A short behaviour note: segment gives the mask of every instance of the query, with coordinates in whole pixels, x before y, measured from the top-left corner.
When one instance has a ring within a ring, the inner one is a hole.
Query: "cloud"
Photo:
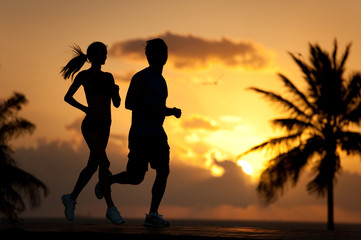
[[[225,122],[230,123],[238,123],[243,121],[243,118],[238,116],[228,115],[224,116],[221,116],[220,119]]]
[[[217,40],[208,39],[192,35],[184,35],[167,32],[156,36],[150,37],[146,39],[140,38],[126,40],[115,43],[109,48],[109,55],[113,57],[118,57],[127,58],[135,60],[146,60],[144,52],[145,42],[150,39],[158,37],[163,39],[167,43],[169,50],[169,60],[175,67],[180,69],[185,68],[193,68],[206,67],[214,63],[219,63],[225,66],[235,68],[241,68],[255,70],[265,69],[270,66],[273,60],[273,51],[250,41],[235,41],[225,38]]]
[[[226,160],[222,162],[214,162],[225,170],[222,177],[213,177],[206,169],[198,167],[178,164],[174,166],[171,174],[169,178],[169,183],[167,189],[167,194],[165,198],[166,203],[172,205],[198,208],[199,207],[213,207],[221,205],[228,205],[240,207],[245,207],[251,204],[257,203],[257,198],[254,184],[250,184],[248,176],[244,173],[238,165],[231,161]]]
[[[207,169],[195,166],[186,165],[174,157],[171,161],[171,171],[165,195],[160,209],[168,218],[205,219],[281,220],[288,221],[326,221],[326,199],[321,199],[308,195],[305,187],[309,176],[304,174],[295,188],[290,189],[275,203],[266,207],[260,205],[255,189],[255,185],[250,182],[248,177],[235,162],[226,160],[222,162],[213,162],[224,169],[223,177],[213,177]],[[21,216],[30,217],[63,217],[63,207],[60,200],[62,194],[71,192],[79,173],[86,164],[89,152],[85,144],[76,149],[67,141],[58,140],[49,142],[40,140],[37,147],[17,149],[14,157],[18,162],[20,167],[28,171],[46,183],[50,190],[50,194],[42,203],[39,209],[30,210]],[[151,190],[155,175],[154,170],[149,170],[143,183],[137,186],[114,184],[112,188],[113,199],[125,218],[139,218],[148,210],[151,197]],[[335,187],[335,216],[338,222],[361,222],[359,203],[361,199],[360,175],[344,172]],[[80,195],[77,202],[76,217],[99,217],[104,218],[105,210],[105,203],[96,199],[93,192],[97,178],[96,174]],[[111,172],[116,173],[124,170],[127,159],[125,151],[117,151],[118,148],[126,148],[126,146],[115,145],[109,141],[108,156],[111,162]]]
[[[122,74],[114,74],[115,81],[118,82],[122,82],[129,83],[133,76],[137,71],[131,70],[129,70]]]
[[[256,191],[256,186],[249,176],[244,173],[240,167],[222,152],[204,145],[202,150],[196,154],[195,158],[203,158],[203,165],[195,165],[190,162],[190,158],[176,152],[178,145],[171,148],[171,171],[165,195],[160,210],[166,214],[168,218],[185,218],[192,219],[196,218],[219,219],[267,220],[326,221],[326,198],[319,199],[312,195],[307,195],[306,186],[310,176],[306,173],[302,174],[296,187],[288,189],[282,197],[275,203],[266,207],[260,204]],[[15,151],[14,157],[21,168],[31,173],[44,182],[51,189],[48,197],[44,199],[39,209],[30,210],[22,215],[28,217],[63,217],[63,207],[60,200],[61,195],[71,192],[80,172],[86,165],[89,155],[89,151],[83,139],[75,145],[73,139],[69,140],[56,140],[52,141],[40,140],[35,147],[20,147]],[[113,199],[125,218],[139,218],[148,210],[151,199],[151,190],[155,177],[154,170],[149,170],[143,183],[137,186],[116,184],[111,186]],[[335,189],[335,216],[338,222],[361,222],[361,193],[361,175],[353,174],[345,171],[338,179]],[[105,210],[105,203],[96,199],[94,195],[94,185],[98,181],[96,173],[78,198],[76,216],[104,218]],[[125,170],[127,161],[127,135],[113,134],[108,142],[107,153],[111,164],[110,169],[114,174]],[[76,120],[68,125],[67,129],[80,135],[79,129],[80,119]],[[222,175],[215,177],[208,165],[222,169]],[[238,119],[226,117],[233,122]],[[190,124],[191,128],[198,124]],[[207,118],[197,117],[203,120]]]
[[[196,129],[213,130],[217,130],[218,128],[215,122],[203,116],[197,115],[198,116],[193,116],[189,118],[182,120],[181,125],[183,128],[188,129]]]
[[[171,164],[171,174],[169,178],[164,205],[194,207],[201,205],[214,206],[223,203],[238,206],[245,206],[256,199],[253,187],[247,184],[248,176],[241,172],[241,168],[231,161],[215,162],[218,166],[224,168],[225,172],[222,177],[214,178],[207,169],[186,165],[172,157]],[[58,140],[48,142],[43,140],[38,142],[37,147],[26,148],[22,147],[16,150],[15,158],[22,168],[32,173],[45,183],[50,188],[50,194],[44,201],[37,213],[28,213],[28,216],[63,217],[63,207],[60,203],[60,195],[71,192],[81,170],[85,167],[89,156],[89,151],[84,143],[75,150],[71,142]],[[121,208],[133,207],[148,208],[151,198],[151,189],[155,175],[154,170],[149,170],[143,183],[137,186],[114,184],[112,188],[112,195],[115,202],[121,201]],[[94,186],[97,181],[97,174],[95,174],[78,198],[77,215],[85,216],[89,215],[96,216],[103,216],[105,211],[104,202],[96,199],[93,192]],[[125,170],[127,159],[127,151],[119,151],[118,148],[126,148],[126,146],[120,145],[115,146],[114,142],[110,139],[107,151],[111,165],[110,169],[114,174]],[[228,188],[233,184],[237,189]]]
[[[243,122],[242,118],[240,117],[229,115],[221,116],[216,119],[204,115],[197,114],[172,121],[172,119],[167,120],[167,128],[172,129],[167,133],[171,136],[176,134],[177,138],[170,137],[170,141],[175,142],[177,146],[181,146],[183,150],[178,153],[193,163],[203,166],[204,164],[202,156],[208,152],[211,149],[215,148],[229,159],[239,155],[239,152],[245,151],[252,146],[252,142],[259,143],[259,137],[255,135],[253,127]],[[252,163],[253,167],[257,166],[254,172],[258,172],[259,168],[263,168],[263,160],[258,160]],[[263,154],[255,153],[261,159],[263,159]]]

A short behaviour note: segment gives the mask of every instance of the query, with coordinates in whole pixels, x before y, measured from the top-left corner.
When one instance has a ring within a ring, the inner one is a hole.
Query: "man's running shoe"
[[[119,212],[115,206],[112,207],[107,209],[106,216],[106,218],[112,222],[114,224],[123,224],[124,222],[124,221]]]
[[[158,212],[153,212],[147,215],[146,216],[144,225],[148,227],[167,227],[169,226],[169,222],[164,220],[162,215],[158,214]]]
[[[70,194],[66,194],[62,196],[62,202],[65,207],[65,211],[64,211],[66,218],[70,221],[72,221],[74,218],[74,213],[76,202],[77,201],[72,200],[70,196]]]

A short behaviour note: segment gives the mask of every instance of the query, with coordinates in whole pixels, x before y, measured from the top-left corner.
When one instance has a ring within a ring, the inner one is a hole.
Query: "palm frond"
[[[307,191],[311,194],[315,194],[319,197],[324,197],[327,191],[327,188],[330,183],[329,181],[335,182],[336,180],[335,176],[338,171],[340,168],[340,160],[338,155],[330,153],[326,151],[325,150],[324,155],[321,159],[318,164],[315,165],[313,172],[315,173],[315,177],[307,184]],[[330,157],[330,155],[331,154],[334,156]]]
[[[10,221],[16,221],[17,215],[25,209],[24,197],[26,197],[29,202],[31,207],[35,207],[39,205],[40,201],[40,193],[42,190],[45,197],[48,191],[46,185],[32,175],[18,168],[15,161],[11,156],[13,152],[8,143],[13,138],[18,137],[22,134],[26,133],[30,133],[34,130],[35,125],[28,121],[22,118],[17,116],[18,112],[27,101],[24,95],[19,93],[14,93],[14,95],[5,101],[0,102],[0,212],[6,215]]]
[[[335,38],[334,43],[334,49],[332,55],[332,60],[334,68],[337,68],[337,50],[338,48],[337,41]]]
[[[301,172],[313,155],[317,154],[319,151],[319,142],[323,140],[317,136],[315,136],[307,140],[305,144],[302,144],[285,153],[280,154],[274,158],[269,161],[266,169],[262,172],[261,176],[260,181],[257,187],[257,190],[263,200],[267,203],[273,202],[281,195],[282,195],[286,186],[287,182],[291,182],[294,186],[296,184],[299,178]]]
[[[345,114],[344,118],[349,121],[358,124],[360,124],[361,116],[361,101],[357,101],[359,102],[355,103],[351,110]]]
[[[288,131],[291,132],[295,131],[300,132],[305,131],[303,130],[308,129],[320,132],[321,130],[316,126],[311,123],[307,122],[294,118],[277,118],[279,119],[274,119],[271,121],[272,125],[276,126],[277,127],[284,128]]]
[[[0,212],[6,215],[8,219],[9,222],[16,222],[18,213],[22,212],[25,208],[25,204],[20,194],[11,187],[13,186],[6,184],[4,184],[0,186],[0,194],[1,192],[0,201]]]
[[[13,96],[6,100],[2,102],[0,102],[0,124],[2,124],[4,120],[9,118],[9,116],[12,116],[21,109],[22,105],[23,105],[27,103],[27,100],[23,94],[15,92]]]
[[[310,60],[311,62],[314,67],[314,71],[320,73],[325,72],[329,72],[332,68],[332,63],[328,53],[322,50],[318,44],[312,45],[311,43],[310,46],[310,53],[311,51]]]
[[[40,202],[40,191],[42,191],[44,196],[46,196],[48,192],[46,185],[32,175],[14,166],[6,164],[0,164],[0,193],[1,191],[0,200],[0,212],[4,213],[13,220],[12,218],[16,218],[17,214],[25,210],[25,204],[23,200],[24,196],[29,200],[30,207],[35,207],[39,206]]]
[[[307,83],[308,83],[309,87],[309,95],[314,98],[315,98],[316,100],[319,95],[319,91],[316,80],[312,74],[312,70],[310,66],[304,61],[300,58],[295,56],[294,54],[289,52],[289,53],[291,57],[301,70],[304,74],[304,78]]]
[[[302,132],[297,132],[297,133],[286,136],[275,138],[270,139],[260,144],[255,146],[241,154],[236,157],[237,159],[250,153],[256,151],[265,149],[269,149],[273,151],[281,150],[284,146],[286,148],[293,145],[296,140],[297,142],[302,134]]]
[[[278,73],[280,74],[278,74],[285,85],[289,91],[299,98],[305,106],[312,110],[312,114],[313,112],[314,114],[315,110],[314,106],[310,103],[305,95],[300,91],[298,89],[287,77],[282,74]]]
[[[306,119],[310,117],[298,108],[298,107],[288,100],[277,94],[270,91],[266,91],[255,87],[250,87],[249,90],[252,90],[258,93],[260,93],[264,95],[265,97],[274,102],[278,103],[285,108],[286,111],[291,111],[291,113],[295,114],[298,116],[306,118]]]
[[[351,77],[348,83],[344,88],[348,90],[345,95],[345,102],[351,102],[349,101],[361,95],[360,91],[361,85],[361,73],[359,72],[355,72]]]
[[[360,101],[361,91],[361,73],[357,73],[353,74],[350,80],[345,87],[346,91],[345,92],[343,101],[347,109],[346,115],[354,110],[354,109]]]
[[[9,146],[6,144],[1,144],[0,142],[0,164],[6,164],[8,165],[15,166],[16,164],[14,160],[11,156],[11,155],[13,152],[13,151],[10,146]]]
[[[36,126],[32,123],[22,118],[18,117],[13,119],[9,122],[5,122],[7,123],[3,125],[0,125],[0,138],[4,141],[8,141],[12,138],[16,138],[24,134],[30,133],[30,134],[34,131],[35,127]]]
[[[348,57],[349,53],[352,43],[349,43],[346,47],[346,49],[340,62],[339,69],[343,70],[345,64]]]
[[[361,155],[361,135],[359,132],[345,131],[339,133],[340,145],[341,149],[345,151],[348,155],[351,154],[356,154]]]
[[[314,178],[314,179],[310,181],[307,185],[307,191],[311,194],[315,194],[319,197],[324,197],[326,193],[327,187],[326,182],[325,184],[326,173],[322,172],[318,172],[318,173]]]

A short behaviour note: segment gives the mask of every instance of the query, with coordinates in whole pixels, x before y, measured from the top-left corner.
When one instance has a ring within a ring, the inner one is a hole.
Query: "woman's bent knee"
[[[98,166],[96,165],[89,164],[82,170],[85,171],[86,171],[93,174],[98,170]]]

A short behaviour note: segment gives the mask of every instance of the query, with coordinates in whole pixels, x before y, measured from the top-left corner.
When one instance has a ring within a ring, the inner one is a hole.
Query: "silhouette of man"
[[[135,74],[131,80],[125,102],[125,107],[132,111],[132,120],[129,135],[129,148],[128,161],[126,171],[113,175],[110,179],[110,183],[131,184],[136,185],[142,182],[148,169],[148,162],[152,168],[156,170],[156,177],[152,189],[152,198],[149,213],[146,217],[145,222],[145,226],[165,227],[169,226],[169,222],[164,220],[162,215],[158,214],[158,209],[164,194],[169,173],[169,146],[167,140],[167,136],[163,128],[163,123],[166,116],[174,116],[178,118],[181,116],[181,110],[177,108],[168,108],[166,105],[166,100],[168,96],[167,84],[162,75],[163,67],[168,59],[168,47],[162,39],[157,38],[152,40],[147,41],[145,52],[149,66]],[[95,191],[98,198],[102,198],[100,186],[98,184]]]

